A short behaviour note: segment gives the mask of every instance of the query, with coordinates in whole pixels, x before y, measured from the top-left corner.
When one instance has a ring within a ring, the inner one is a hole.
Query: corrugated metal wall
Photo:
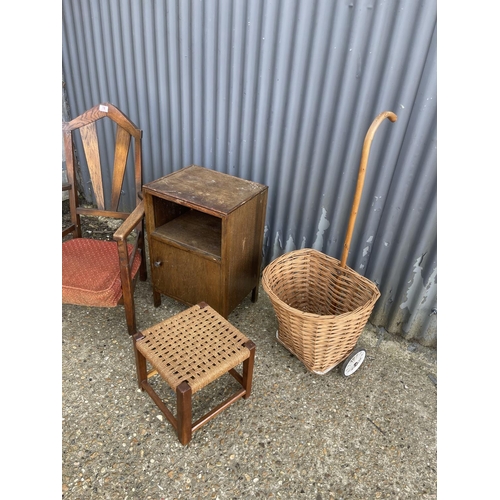
[[[144,183],[193,163],[269,185],[269,196],[264,250],[264,264],[286,251],[309,246],[340,259],[355,186],[364,137],[373,119],[382,111],[391,110],[399,116],[396,124],[386,120],[377,131],[372,144],[364,190],[347,265],[379,284],[382,293],[370,321],[390,331],[429,346],[436,345],[437,278],[436,241],[437,92],[436,85],[436,0],[266,0],[142,0],[63,0],[63,71],[72,118],[98,102],[109,101],[121,108],[144,132],[143,147]]]

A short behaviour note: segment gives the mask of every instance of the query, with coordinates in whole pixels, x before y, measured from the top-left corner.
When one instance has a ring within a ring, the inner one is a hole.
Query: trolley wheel
[[[341,366],[341,372],[344,377],[348,377],[358,370],[362,363],[363,363],[366,356],[366,351],[361,348],[355,348],[351,353],[344,361]]]

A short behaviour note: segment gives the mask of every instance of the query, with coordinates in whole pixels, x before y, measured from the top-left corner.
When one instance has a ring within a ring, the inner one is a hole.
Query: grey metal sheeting
[[[193,163],[269,185],[269,196],[263,253],[265,265],[284,252],[303,247],[312,247],[340,259],[353,197],[364,137],[373,119],[382,111],[394,111],[399,118],[394,124],[386,120],[376,132],[371,149],[363,195],[347,264],[379,285],[382,294],[371,317],[371,323],[427,346],[437,345],[437,237],[436,224],[437,130],[436,37],[437,23],[436,0],[338,1],[221,1],[122,1],[64,0],[63,5],[63,74],[72,118],[100,102],[109,101],[121,108],[144,132],[143,145],[144,183]],[[129,203],[133,179],[129,179],[123,202]],[[89,178],[82,160],[82,174],[85,181]]]

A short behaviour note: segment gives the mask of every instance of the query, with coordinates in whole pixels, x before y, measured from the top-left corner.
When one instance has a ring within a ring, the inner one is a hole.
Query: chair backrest
[[[119,209],[119,204],[124,182],[128,156],[131,148],[132,138],[134,139],[134,156],[133,160],[134,168],[135,207],[140,202],[142,186],[142,155],[141,144],[142,132],[126,115],[113,105],[109,103],[101,103],[86,111],[79,116],[68,122],[63,122],[62,126],[68,178],[68,183],[63,189],[68,189],[72,224],[63,230],[63,237],[72,232],[74,237],[81,237],[80,215],[90,215],[124,219],[132,212]],[[116,135],[110,195],[105,198],[105,193],[99,145],[97,121],[107,117],[116,124]],[[96,207],[92,208],[80,206],[77,185],[75,146],[75,139],[74,134],[78,131],[80,135],[91,181],[93,194]]]

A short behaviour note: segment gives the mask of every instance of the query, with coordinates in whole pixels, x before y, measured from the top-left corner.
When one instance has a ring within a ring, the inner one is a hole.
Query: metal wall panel
[[[379,284],[382,293],[370,321],[390,331],[429,346],[436,345],[437,278],[436,187],[437,148],[436,55],[436,0],[266,0],[141,0],[63,0],[63,71],[72,117],[100,102],[109,101],[121,108],[144,132],[143,147],[144,179],[145,183],[192,163],[269,185],[269,196],[264,245],[264,265],[288,250],[310,246],[340,259],[354,191],[364,137],[374,117],[388,109],[399,115],[396,124],[386,120],[377,131],[372,144],[364,190],[347,265]],[[89,178],[83,163],[82,177]]]

